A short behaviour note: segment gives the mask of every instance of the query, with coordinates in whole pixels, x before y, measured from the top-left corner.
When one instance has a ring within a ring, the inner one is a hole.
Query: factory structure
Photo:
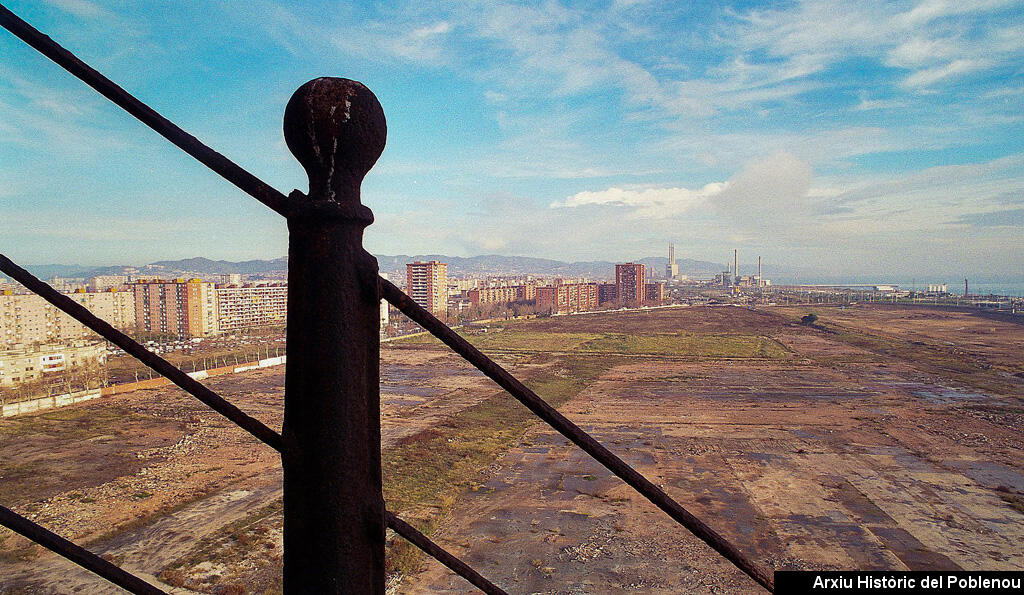
[[[637,263],[625,263],[615,265],[615,283],[599,283],[581,279],[557,278],[542,280],[530,276],[518,277],[475,279],[447,279],[447,265],[433,261],[408,263],[406,292],[418,303],[440,318],[444,315],[463,310],[513,306],[529,309],[530,313],[556,315],[592,311],[605,307],[619,306],[632,307],[663,304],[665,299],[665,280],[648,282],[645,267]],[[447,287],[447,294],[440,293],[442,287]]]
[[[669,244],[668,258],[668,262],[666,266],[665,277],[668,280],[679,280],[679,268],[675,258],[674,244]]]
[[[757,273],[753,275],[739,275],[738,250],[734,249],[732,268],[727,264],[722,272],[716,275],[712,281],[711,286],[725,289],[736,290],[741,288],[746,289],[755,289],[771,286],[771,281],[766,279],[762,275],[762,258],[758,255]]]

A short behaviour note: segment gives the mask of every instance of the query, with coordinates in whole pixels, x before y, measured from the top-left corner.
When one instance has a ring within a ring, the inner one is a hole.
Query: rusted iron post
[[[283,129],[287,145],[309,175],[309,195],[294,191],[284,207],[289,229],[289,285],[285,414],[282,434],[284,479],[284,591],[289,594],[384,593],[385,512],[382,491],[379,412],[379,305],[377,261],[362,248],[362,232],[373,220],[371,211],[360,203],[360,184],[381,153],[387,140],[384,113],[374,94],[359,82],[336,78],[317,78],[298,88],[286,107]]]

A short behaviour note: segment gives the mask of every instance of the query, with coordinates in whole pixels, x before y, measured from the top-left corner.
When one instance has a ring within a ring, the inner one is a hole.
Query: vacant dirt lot
[[[873,308],[819,309],[815,328],[795,323],[808,309],[695,307],[532,320],[468,332],[470,339],[498,357],[530,386],[753,557],[775,568],[1024,569],[1024,379],[1020,345],[1024,327],[956,312]],[[385,476],[389,508],[410,519],[511,593],[758,592],[755,584],[555,433],[538,423],[487,380],[431,341],[413,338],[382,350],[382,387]],[[278,593],[280,564],[279,457],[179,391],[166,389],[123,395],[47,414],[0,422],[0,502],[156,581],[176,592],[213,592],[233,584],[250,593]],[[5,532],[0,533],[0,593],[118,592],[95,578]],[[210,386],[274,428],[281,424],[283,368],[213,379]],[[391,551],[391,590],[398,593],[475,592],[467,583],[398,545]]]
[[[1021,343],[1024,327],[957,314],[935,313],[936,332],[929,335],[928,312],[852,309],[818,312],[827,325],[816,329],[790,323],[808,312],[720,308],[680,309],[667,314],[565,318],[518,327],[523,331],[614,332],[661,333],[680,331],[767,336],[787,347],[787,357],[745,358],[634,358],[608,370],[561,410],[752,556],[775,568],[880,569],[1024,569],[1024,466],[1019,455],[1024,444],[1024,380],[1003,373],[1023,363],[1011,350],[971,350],[979,369],[953,375],[1007,388],[1003,393],[988,393],[936,373],[945,363],[933,352],[920,369],[908,356],[955,339],[956,329],[981,330],[991,344]],[[511,592],[571,593],[648,592],[758,592],[758,587],[551,430],[537,425],[495,465],[482,488],[460,499],[442,533],[450,547]],[[472,592],[472,588],[434,564],[403,582],[402,593]],[[912,320],[914,332],[901,338],[900,325]]]
[[[201,541],[230,537],[232,524],[279,501],[281,478],[279,456],[182,391],[170,388],[125,394],[41,415],[7,419],[0,423],[0,503],[142,575],[156,575],[179,559],[188,557]],[[495,393],[482,376],[454,356],[434,351],[385,351],[382,366],[382,434],[385,447]],[[0,528],[0,593],[114,593],[122,591],[7,531]],[[210,379],[208,386],[272,427],[279,428],[282,420],[284,367]],[[231,568],[197,573],[196,589],[212,591],[236,580]],[[279,543],[258,553],[270,563],[280,560]]]

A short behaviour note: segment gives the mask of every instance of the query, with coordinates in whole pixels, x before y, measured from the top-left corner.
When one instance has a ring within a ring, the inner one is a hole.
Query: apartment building
[[[413,263],[407,263],[407,280],[406,291],[412,299],[440,319],[445,320],[447,313],[447,294],[448,290],[447,269],[447,263],[435,261],[418,261]]]
[[[510,286],[504,287],[486,287],[469,290],[466,294],[467,299],[474,305],[494,303],[509,303],[517,300],[517,287]]]
[[[598,300],[601,305],[617,302],[618,300],[618,294],[617,285],[614,283],[601,283],[598,287]]]
[[[565,314],[597,309],[598,304],[598,283],[574,283],[551,286],[536,287],[536,307],[539,312],[549,312],[553,314]]]
[[[214,284],[197,279],[138,281],[132,284],[136,317],[136,329],[142,332],[163,333],[185,337],[204,337],[218,332],[218,315],[216,302],[217,296]]]
[[[217,321],[218,330],[222,332],[258,327],[284,325],[287,317],[287,295],[288,288],[286,283],[227,285],[216,287]]]
[[[79,339],[96,336],[93,332],[36,294],[16,294],[6,290],[0,296],[0,349],[21,345],[29,345],[37,343],[65,343]],[[98,293],[78,291],[67,296],[85,307],[100,318],[119,329],[130,329],[135,327],[135,311],[133,293],[121,291],[109,291]]]
[[[665,297],[665,281],[656,281],[645,284],[645,298],[647,303],[655,305],[660,305],[664,303]]]
[[[90,292],[101,292],[110,289],[120,287],[128,282],[128,277],[124,275],[99,275],[87,279],[86,286]]]
[[[72,345],[46,344],[0,351],[0,387],[10,387],[39,379],[50,373],[61,372],[104,362],[106,357],[105,345],[101,343],[90,343],[79,341]]]
[[[635,263],[626,263],[622,264],[616,264],[615,271],[616,277],[617,299],[627,305],[641,305],[645,300],[645,286],[646,282],[644,265]]]
[[[95,315],[119,329],[131,329],[136,323],[133,292],[127,291],[121,291],[116,288],[108,288],[108,290],[100,292],[91,292],[77,291],[67,296],[84,306]],[[91,333],[76,321],[67,317],[70,324],[82,327],[81,334],[85,336]]]

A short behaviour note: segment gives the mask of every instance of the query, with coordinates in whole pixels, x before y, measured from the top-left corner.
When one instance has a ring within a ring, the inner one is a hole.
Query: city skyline
[[[367,230],[367,249],[385,254],[511,254],[569,261],[603,259],[622,262],[674,242],[679,255],[711,259],[734,248],[789,267],[846,268],[852,274],[998,276],[1018,273],[1024,252],[1024,88],[1020,84],[1024,34],[1009,2],[793,3],[777,9],[742,2],[690,9],[623,1],[585,10],[552,3],[534,5],[486,3],[469,8],[425,5],[402,9],[344,5],[310,8],[263,3],[176,4],[157,8],[77,0],[10,3],[10,8],[189,131],[283,191],[306,186],[301,169],[284,147],[279,127],[284,104],[297,85],[317,75],[346,76],[364,81],[380,98],[389,120],[389,146],[364,185],[363,199],[378,221]],[[88,261],[97,265],[196,256],[237,260],[278,257],[286,249],[284,222],[186,157],[6,32],[0,50],[11,59],[0,65],[0,225],[1,251],[24,263]]]

